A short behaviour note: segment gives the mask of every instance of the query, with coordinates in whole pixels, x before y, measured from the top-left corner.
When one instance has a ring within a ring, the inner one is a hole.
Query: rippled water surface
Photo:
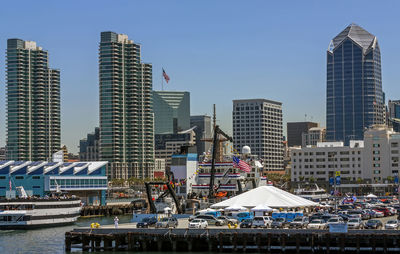
[[[95,218],[78,219],[77,224],[62,227],[28,230],[0,230],[0,254],[17,253],[38,253],[42,254],[49,253],[64,253],[64,239],[65,232],[72,230],[74,228],[81,226],[88,226],[93,222],[97,222],[102,225],[113,224],[113,217],[99,217]],[[126,223],[130,221],[132,215],[128,215],[124,216],[119,216],[119,223]]]

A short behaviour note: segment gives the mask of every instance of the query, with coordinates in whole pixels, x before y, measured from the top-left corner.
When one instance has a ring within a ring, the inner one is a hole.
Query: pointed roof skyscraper
[[[361,47],[362,47],[364,51],[371,47],[372,47],[376,44],[377,40],[375,36],[356,24],[352,23],[347,27],[332,40],[330,46],[330,51],[331,51],[338,46],[347,38],[349,38]]]

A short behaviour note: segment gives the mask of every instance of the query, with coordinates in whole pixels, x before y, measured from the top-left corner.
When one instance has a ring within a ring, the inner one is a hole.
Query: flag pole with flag
[[[168,83],[170,79],[170,78],[166,73],[164,69],[162,67],[162,92],[164,89],[163,88],[163,84],[164,78],[167,83],[168,85]]]

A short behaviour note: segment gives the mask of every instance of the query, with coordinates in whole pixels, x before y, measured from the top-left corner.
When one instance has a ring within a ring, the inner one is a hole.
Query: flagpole
[[[162,91],[164,91],[163,86],[163,78],[164,80],[163,73],[163,68],[161,73],[161,77],[162,85],[161,83],[162,87]]]

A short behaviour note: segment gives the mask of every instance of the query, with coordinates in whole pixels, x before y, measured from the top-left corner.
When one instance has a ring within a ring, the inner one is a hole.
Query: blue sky
[[[331,39],[353,21],[378,37],[382,55],[383,88],[387,99],[399,99],[398,86],[400,71],[399,31],[400,23],[399,12],[400,2],[390,1],[238,1],[231,0],[173,1],[164,0],[152,1],[115,0],[111,1],[3,1],[0,8],[0,53],[5,51],[7,38],[18,38],[35,41],[50,53],[50,68],[61,69],[62,127],[62,141],[71,151],[76,152],[79,140],[98,125],[98,47],[101,31],[113,31],[126,34],[136,42],[142,44],[142,60],[153,64],[153,90],[161,90],[161,67],[165,69],[171,79],[166,89],[191,92],[191,114],[211,114],[213,102],[217,105],[217,116],[223,129],[231,133],[232,99],[264,98],[283,102],[284,121],[303,121],[307,113],[307,120],[317,121],[325,125],[326,50]],[[0,145],[5,145],[5,53],[0,59]]]

